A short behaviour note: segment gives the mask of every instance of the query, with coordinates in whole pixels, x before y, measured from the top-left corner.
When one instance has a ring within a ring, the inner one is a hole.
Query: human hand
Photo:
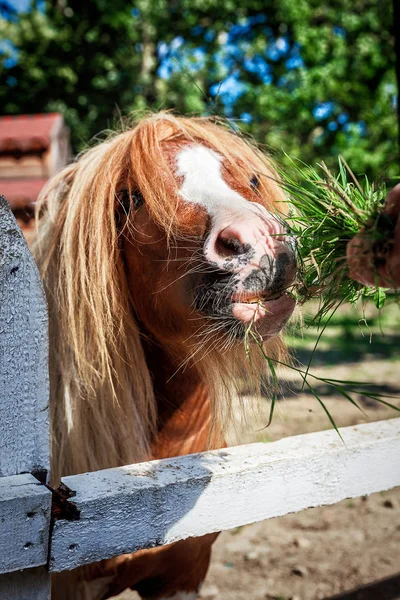
[[[400,183],[388,193],[382,215],[386,215],[389,228],[394,227],[393,239],[381,240],[377,241],[368,232],[362,231],[353,238],[347,245],[347,258],[349,269],[349,276],[364,285],[372,287],[400,288]]]

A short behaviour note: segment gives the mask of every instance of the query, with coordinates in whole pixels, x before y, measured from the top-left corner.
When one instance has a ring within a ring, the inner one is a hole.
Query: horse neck
[[[195,366],[189,366],[183,370],[178,368],[182,360],[179,351],[169,352],[153,341],[149,340],[144,343],[146,359],[152,377],[158,413],[158,431],[152,443],[152,458],[162,458],[203,451],[207,448],[210,434],[211,411],[209,398],[206,387],[198,370]]]

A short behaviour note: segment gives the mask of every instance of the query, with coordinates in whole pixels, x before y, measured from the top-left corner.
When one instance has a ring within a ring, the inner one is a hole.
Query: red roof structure
[[[0,194],[6,198],[14,210],[21,210],[30,205],[34,204],[41,190],[48,179],[37,179],[31,178],[29,179],[8,179],[0,180]]]
[[[0,116],[0,194],[5,195],[17,217],[22,214],[28,220],[33,213],[32,207],[37,198],[40,191],[48,179],[67,164],[70,158],[69,131],[64,122],[62,115],[58,113],[29,115]]]
[[[60,113],[48,113],[50,114],[28,115],[6,116],[0,116],[0,153],[9,155],[14,153],[27,154],[45,152],[49,147],[53,136],[63,123],[63,119]]]

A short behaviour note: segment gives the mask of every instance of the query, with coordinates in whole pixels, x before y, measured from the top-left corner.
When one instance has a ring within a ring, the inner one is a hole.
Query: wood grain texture
[[[46,487],[42,485],[30,474],[20,475],[0,478],[0,573],[4,573],[44,565],[47,561],[51,504],[51,493]]]
[[[49,470],[48,369],[47,309],[40,277],[36,265],[12,213],[5,199],[0,196],[0,416],[0,476],[8,476],[39,469]]]
[[[227,529],[325,504],[333,504],[345,498],[359,496],[400,486],[400,419],[385,421],[341,429],[344,444],[334,430],[287,438],[270,444],[253,444],[171,459],[160,460],[63,478],[64,483],[77,493],[74,502],[81,511],[80,521],[57,521],[52,534],[50,570],[60,571],[123,553],[170,543],[181,539]]]
[[[19,568],[45,564],[47,559],[50,524],[50,510],[51,494],[30,475],[18,475],[25,472],[40,471],[49,473],[49,419],[48,406],[49,396],[48,369],[47,308],[39,273],[23,236],[5,199],[0,196],[0,571],[14,571],[0,576],[0,598],[10,600],[50,600],[50,577],[47,570],[41,567],[15,571]]]

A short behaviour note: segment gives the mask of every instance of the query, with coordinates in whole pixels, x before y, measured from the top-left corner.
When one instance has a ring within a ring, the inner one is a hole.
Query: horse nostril
[[[245,254],[247,254],[251,248],[251,245],[248,243],[243,243],[238,239],[234,237],[226,237],[220,234],[217,239],[215,243],[215,249],[218,255],[223,258]]]

